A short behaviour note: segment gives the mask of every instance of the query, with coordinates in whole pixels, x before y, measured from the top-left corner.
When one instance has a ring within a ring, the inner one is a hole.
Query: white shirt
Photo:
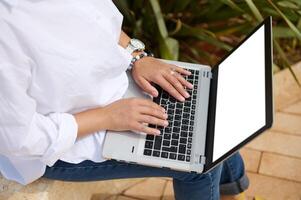
[[[51,166],[59,159],[72,163],[78,163],[84,160],[91,160],[97,162],[105,161],[102,155],[102,145],[105,134],[104,130],[97,132],[82,139],[76,140],[78,126],[72,114],[85,110],[109,104],[121,98],[128,86],[128,82],[125,72],[131,60],[131,55],[124,50],[118,43],[121,30],[122,16],[113,3],[109,0],[0,0],[0,143],[0,170],[3,176],[23,184],[27,184],[37,179],[43,175],[47,165]]]

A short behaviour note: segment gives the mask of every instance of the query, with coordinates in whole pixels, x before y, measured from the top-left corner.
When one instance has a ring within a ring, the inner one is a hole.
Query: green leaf
[[[277,6],[278,5],[285,8],[295,9],[299,9],[298,5],[295,4],[295,3],[288,1],[279,1],[281,2],[277,2]]]
[[[255,5],[252,0],[245,0],[249,7],[255,17],[259,22],[263,21],[263,18],[261,14]]]
[[[273,37],[276,38],[293,38],[295,37],[295,33],[289,28],[287,27],[283,27],[277,26],[279,27],[273,27]]]
[[[158,0],[152,0],[148,1],[150,2],[152,8],[155,15],[157,26],[159,31],[160,51],[161,57],[165,59],[177,60],[178,59],[179,49],[179,45],[178,41],[168,36],[168,33],[160,6]]]
[[[277,40],[274,39],[273,41],[274,43],[275,49],[279,54],[282,59],[283,59],[285,66],[286,67],[288,68],[296,82],[297,82],[298,86],[300,87],[301,85],[295,73],[291,67],[291,64],[287,58],[284,52],[279,44]]]
[[[243,12],[241,13],[246,12],[242,9],[235,3],[231,0],[219,0],[230,7],[235,10],[239,12]]]
[[[301,34],[300,32],[296,27],[283,13],[271,0],[268,0],[268,1],[273,7],[282,17],[288,25],[296,35],[301,42]]]

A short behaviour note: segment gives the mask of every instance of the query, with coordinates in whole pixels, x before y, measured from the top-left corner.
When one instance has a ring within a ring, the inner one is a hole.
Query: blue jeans
[[[200,174],[183,172],[160,168],[149,167],[140,165],[118,162],[119,161],[109,160],[104,162],[98,163],[90,161],[84,161],[78,164],[67,163],[59,160],[51,167],[47,167],[44,177],[64,181],[90,181],[105,180],[127,178],[152,177],[169,177],[173,178],[173,186],[176,200],[218,200],[220,196],[220,181],[225,179],[220,177],[223,170],[226,177],[229,181],[228,177],[230,173],[232,179],[237,173],[233,174],[229,171],[223,169],[223,163],[211,171],[205,174]],[[237,172],[241,169],[236,169],[235,172]],[[238,172],[243,174],[245,172]],[[227,185],[227,182],[223,183]]]

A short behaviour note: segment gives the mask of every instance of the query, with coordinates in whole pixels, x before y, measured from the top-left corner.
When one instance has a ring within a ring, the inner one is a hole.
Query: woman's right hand
[[[157,125],[166,127],[168,124],[167,118],[167,114],[165,113],[165,109],[150,100],[143,99],[137,98],[130,98],[128,99],[122,99],[114,102],[102,108],[106,116],[107,122],[106,126],[108,130],[119,131],[124,131],[129,130],[137,132],[143,132],[149,134],[160,134],[160,131],[157,129],[148,127],[147,124]]]

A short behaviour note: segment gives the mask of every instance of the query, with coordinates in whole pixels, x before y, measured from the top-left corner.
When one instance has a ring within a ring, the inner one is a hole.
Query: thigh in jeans
[[[205,174],[200,174],[183,172],[166,169],[150,167],[139,165],[118,162],[116,161],[110,160],[100,163],[95,163],[91,161],[85,161],[78,164],[74,164],[58,161],[53,167],[47,167],[44,177],[52,179],[67,181],[90,181],[105,180],[125,178],[154,177],[171,177],[174,181],[175,196],[177,200],[218,200],[219,198],[219,186],[221,170],[221,166],[217,167],[209,173]]]

